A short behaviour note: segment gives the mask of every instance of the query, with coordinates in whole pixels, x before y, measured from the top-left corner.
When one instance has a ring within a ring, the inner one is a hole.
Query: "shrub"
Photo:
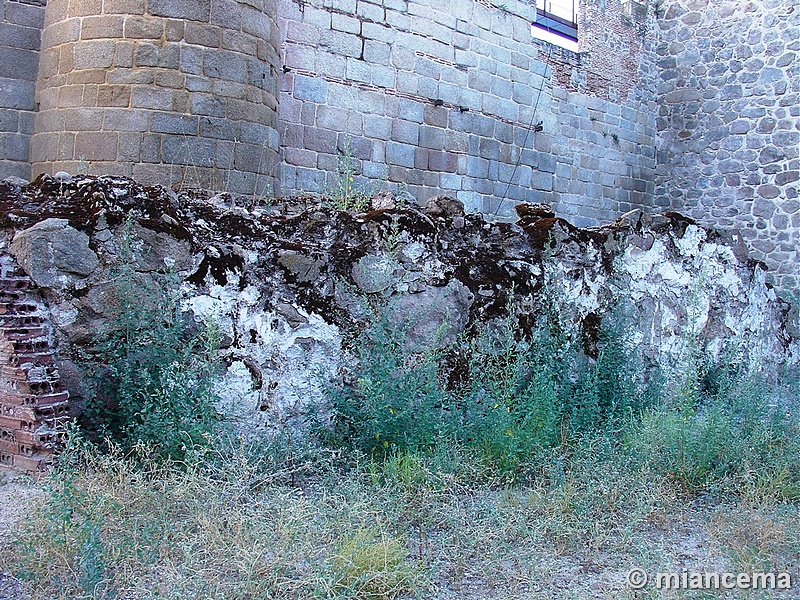
[[[353,385],[342,385],[330,390],[335,415],[333,436],[327,440],[337,445],[352,445],[368,453],[381,456],[398,451],[416,451],[430,449],[447,430],[447,409],[448,395],[439,382],[439,352],[433,349],[416,354],[408,354],[404,352],[405,330],[391,323],[390,314],[384,314],[356,340],[358,362]]]
[[[710,388],[708,382],[699,388],[697,405],[690,405],[680,398],[647,411],[639,422],[632,422],[624,437],[624,443],[639,463],[676,482],[689,491],[708,491],[741,495],[754,495],[796,500],[800,498],[800,423],[795,409],[769,401],[775,394],[759,377],[751,373],[729,374],[721,378],[716,368],[718,378]]]
[[[488,460],[495,465],[500,474],[511,475],[526,461],[531,461],[541,450],[558,443],[561,425],[562,403],[558,393],[558,383],[549,363],[540,352],[541,346],[538,340],[516,340],[512,312],[495,332],[484,331],[472,346],[469,390],[463,410],[463,421],[459,430],[467,444],[477,446]]]
[[[182,461],[192,448],[209,444],[220,417],[214,407],[213,378],[216,362],[215,356],[219,341],[219,332],[213,323],[207,323],[196,332],[182,318],[176,293],[177,283],[167,274],[148,276],[135,272],[128,254],[115,282],[113,292],[115,312],[90,362],[92,393],[81,420],[84,427],[98,437],[119,445],[124,452],[143,442],[160,456]]]

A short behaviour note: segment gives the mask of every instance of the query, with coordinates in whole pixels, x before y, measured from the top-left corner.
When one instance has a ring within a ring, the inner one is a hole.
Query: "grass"
[[[186,437],[177,451],[165,453],[159,432],[166,427],[174,440],[198,428],[192,406],[207,406],[214,399],[194,384],[211,379],[210,343],[199,345],[197,353],[171,354],[170,349],[186,341],[177,325],[140,336],[138,316],[126,330],[138,351],[108,356],[119,384],[106,398],[125,401],[126,412],[111,424],[125,434],[97,446],[75,431],[47,483],[47,491],[14,533],[14,543],[0,548],[0,563],[26,582],[32,599],[373,600],[383,599],[710,598],[709,592],[630,590],[624,576],[634,566],[650,572],[787,570],[797,575],[800,540],[800,441],[796,386],[768,387],[757,372],[693,364],[685,382],[671,388],[645,387],[626,340],[605,330],[597,339],[596,358],[590,360],[552,324],[521,340],[510,310],[507,320],[469,342],[460,341],[466,380],[450,385],[443,374],[449,347],[409,353],[401,330],[382,319],[355,341],[362,358],[351,374],[353,385],[330,388],[333,419],[318,426],[319,441],[299,447],[274,440],[260,444],[226,436],[222,427]],[[156,398],[169,411],[144,411]],[[183,368],[197,375],[173,378]],[[143,368],[157,358],[150,377]],[[736,597],[770,597],[746,592]]]
[[[684,488],[633,459],[625,450],[598,435],[554,452],[539,468],[545,475],[533,483],[510,486],[477,471],[482,465],[469,450],[449,447],[447,454],[396,454],[386,459],[318,460],[315,471],[292,486],[284,476],[260,465],[261,456],[238,446],[191,465],[148,461],[143,447],[137,456],[98,453],[90,447],[77,447],[48,480],[48,490],[16,533],[16,542],[0,550],[0,561],[28,584],[32,599],[127,598],[302,599],[483,598],[635,598],[624,584],[624,572],[636,565],[654,572],[669,569],[798,569],[800,511],[794,502],[732,498],[717,503],[686,496]]]

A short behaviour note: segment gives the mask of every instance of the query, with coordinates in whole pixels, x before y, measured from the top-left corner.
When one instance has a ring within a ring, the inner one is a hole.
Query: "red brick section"
[[[577,91],[614,102],[625,100],[630,92],[641,80],[647,32],[653,17],[634,7],[627,13],[623,6],[643,5],[637,1],[624,3],[617,0],[609,0],[601,4],[596,2],[581,2],[578,17],[580,55],[557,47],[542,49],[539,54],[539,59],[550,65],[558,86],[569,91]]]
[[[36,296],[33,283],[21,269],[13,263],[3,262],[0,266],[0,465],[29,473],[44,471],[51,464],[54,450],[59,440],[59,432],[68,418],[68,392],[62,389],[55,363],[45,306]]]

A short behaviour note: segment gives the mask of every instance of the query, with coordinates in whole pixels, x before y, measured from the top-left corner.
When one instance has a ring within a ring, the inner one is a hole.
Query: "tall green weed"
[[[113,311],[110,323],[89,360],[91,372],[91,395],[81,419],[83,426],[98,437],[118,445],[126,452],[138,444],[146,444],[159,456],[182,461],[193,448],[210,444],[220,417],[214,407],[213,381],[220,335],[215,323],[207,323],[199,328],[185,321],[180,310],[177,281],[168,274],[143,274],[134,270],[128,229],[123,247],[123,260],[110,294]]]

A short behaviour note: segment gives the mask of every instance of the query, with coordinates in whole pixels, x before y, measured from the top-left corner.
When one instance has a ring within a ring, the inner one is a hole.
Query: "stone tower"
[[[263,194],[271,191],[278,161],[277,106],[278,52],[276,0],[51,0],[46,5],[36,97],[38,110],[30,150],[33,173],[61,171],[131,176],[147,184],[186,184],[250,194]]]

